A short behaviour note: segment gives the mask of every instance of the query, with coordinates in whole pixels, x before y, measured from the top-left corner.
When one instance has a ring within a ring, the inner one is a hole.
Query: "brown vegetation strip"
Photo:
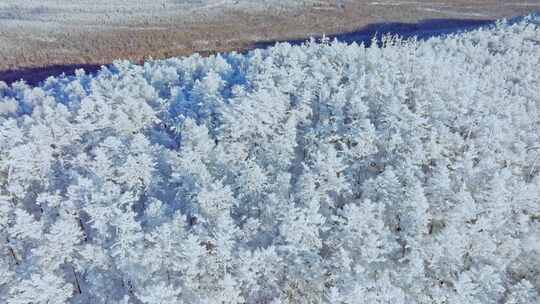
[[[353,32],[369,24],[390,21],[412,23],[427,19],[462,19],[489,20],[525,14],[540,10],[540,2],[484,0],[417,1],[402,5],[391,5],[400,1],[367,1],[363,0],[335,1],[325,0],[312,5],[286,9],[271,9],[255,12],[233,9],[221,9],[217,12],[195,12],[188,22],[179,16],[177,22],[148,20],[141,24],[107,25],[93,24],[78,25],[64,24],[60,27],[49,29],[38,25],[8,28],[0,26],[0,80],[11,82],[21,77],[33,83],[50,75],[71,71],[79,67],[95,71],[100,65],[109,63],[119,58],[140,62],[146,58],[163,58],[188,55],[197,52],[205,54],[235,50],[246,50],[261,41],[292,40],[327,34]]]

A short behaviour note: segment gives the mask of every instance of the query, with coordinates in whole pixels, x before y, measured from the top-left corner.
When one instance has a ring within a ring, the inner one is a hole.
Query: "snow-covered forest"
[[[308,303],[437,303],[491,303],[520,304],[539,303],[540,279],[540,22],[530,18],[512,25],[501,22],[492,28],[420,42],[387,37],[381,46],[350,45],[325,40],[298,46],[283,44],[243,55],[231,53],[205,58],[198,56],[151,61],[141,66],[122,60],[93,76],[80,71],[74,77],[50,78],[37,88],[21,82],[9,86],[0,84],[0,303],[31,304]]]

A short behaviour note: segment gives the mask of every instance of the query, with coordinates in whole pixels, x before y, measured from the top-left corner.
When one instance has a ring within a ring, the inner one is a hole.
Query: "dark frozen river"
[[[326,36],[332,40],[336,38],[340,41],[348,43],[363,43],[368,47],[375,36],[379,41],[385,35],[397,35],[403,38],[409,38],[416,37],[420,40],[424,40],[433,37],[468,31],[480,28],[484,26],[489,26],[494,24],[495,20],[451,19],[431,19],[413,23],[399,23],[393,22],[372,24],[353,32],[336,34]],[[256,43],[256,47],[261,48],[272,46],[277,41],[270,41]],[[292,44],[302,44],[306,39],[298,40],[286,41]]]

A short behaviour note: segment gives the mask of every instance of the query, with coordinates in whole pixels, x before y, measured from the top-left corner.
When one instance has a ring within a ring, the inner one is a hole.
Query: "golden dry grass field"
[[[186,55],[196,52],[205,53],[245,49],[260,41],[299,39],[314,36],[354,31],[370,24],[384,22],[416,22],[427,19],[451,19],[490,20],[540,11],[540,0],[439,0],[435,1],[367,0],[162,0],[96,0],[92,1],[52,0],[1,0],[0,5],[0,75],[8,75],[6,71],[53,66],[107,64],[118,58],[139,61],[149,57],[158,58]]]

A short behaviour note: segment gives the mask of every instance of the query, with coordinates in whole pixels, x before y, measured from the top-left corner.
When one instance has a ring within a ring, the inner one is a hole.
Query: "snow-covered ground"
[[[0,304],[158,304],[181,303],[206,304],[381,303],[404,304],[525,304],[540,303],[540,37],[540,18],[528,18],[513,24],[499,23],[491,28],[424,41],[385,39],[381,47],[326,41],[295,46],[284,44],[247,53],[150,60],[141,66],[122,60],[92,76],[80,70],[74,77],[51,78],[36,88],[19,81],[11,86],[0,84]]]
[[[60,24],[67,24],[71,22],[90,23],[94,24],[98,22],[122,23],[128,21],[146,20],[161,17],[165,18],[182,15],[187,18],[191,12],[207,10],[245,9],[254,11],[267,9],[317,6],[321,8],[339,8],[352,1],[342,0],[221,0],[106,0],[84,1],[62,0],[2,0],[0,4],[0,17],[1,23],[34,22],[38,23],[49,22]],[[367,7],[375,7],[388,8],[395,7],[406,8],[410,7],[420,10],[425,10],[444,14],[467,17],[471,14],[481,16],[481,12],[476,10],[484,5],[489,11],[485,14],[489,17],[492,13],[490,7],[526,7],[532,9],[540,9],[540,3],[515,0],[501,2],[491,1],[484,2],[472,1],[467,2],[451,0],[441,1],[402,1],[383,0],[379,1],[355,1],[363,4]],[[467,9],[477,12],[467,14]]]
[[[270,0],[266,1],[238,0],[106,0],[84,1],[62,0],[2,0],[0,4],[0,18],[5,22],[34,22],[38,23],[49,22],[69,25],[73,22],[94,24],[106,20],[112,24],[133,21],[140,22],[158,17],[167,18],[181,15],[187,17],[189,13],[204,10],[219,10],[230,8],[259,10],[269,7],[287,7],[303,5],[307,5],[313,2],[309,0],[301,1]]]

